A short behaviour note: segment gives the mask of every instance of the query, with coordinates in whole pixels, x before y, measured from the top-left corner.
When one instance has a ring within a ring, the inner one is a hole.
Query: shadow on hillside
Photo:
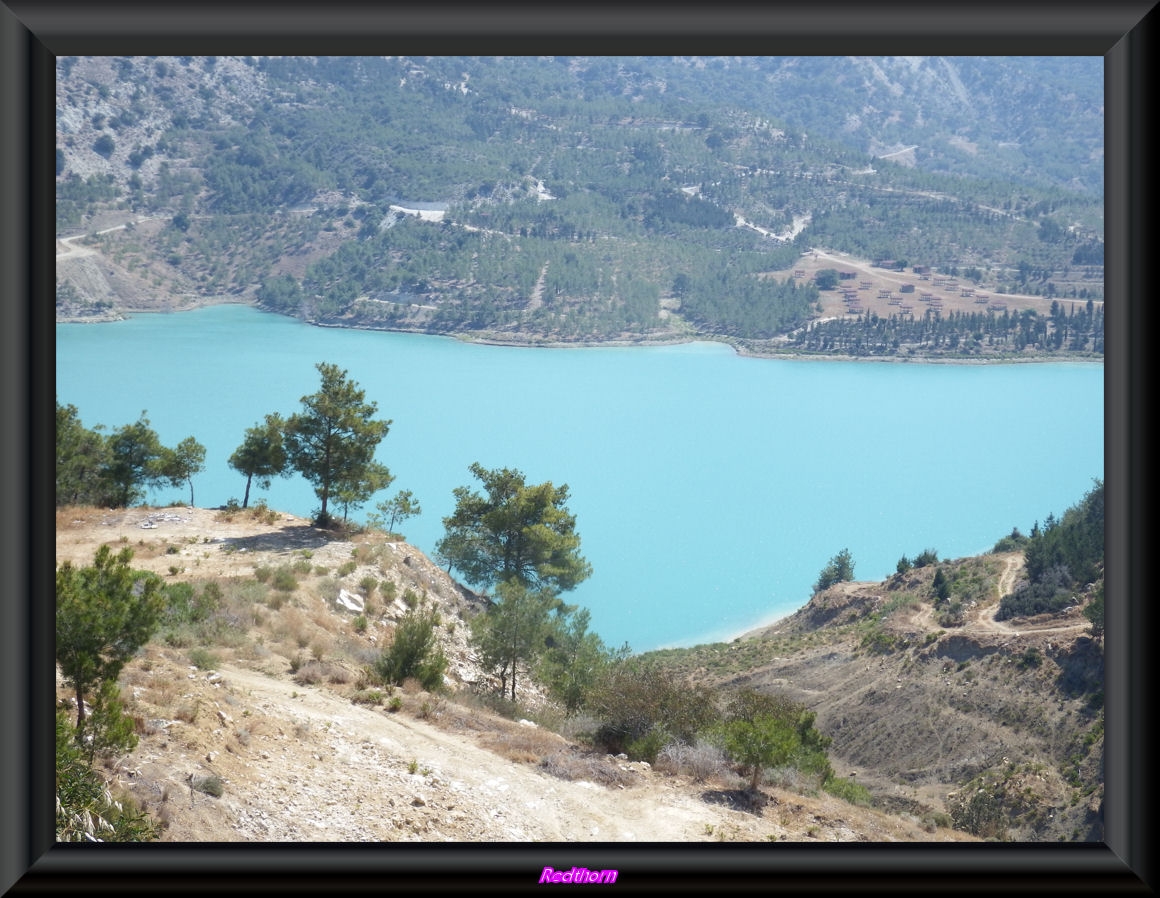
[[[761,816],[764,808],[770,804],[775,804],[777,800],[759,791],[755,792],[748,789],[730,789],[728,790],[707,790],[701,793],[701,799],[707,803],[719,805],[735,810],[751,813],[757,816]]]
[[[1057,684],[1061,691],[1072,697],[1102,692],[1104,681],[1104,657],[1100,647],[1091,637],[1081,636],[1076,639],[1069,651],[1056,657],[1060,671]]]
[[[331,542],[332,535],[328,531],[307,525],[293,525],[283,527],[278,530],[246,537],[227,537],[220,540],[225,551],[244,552],[285,552],[303,549],[317,549]]]

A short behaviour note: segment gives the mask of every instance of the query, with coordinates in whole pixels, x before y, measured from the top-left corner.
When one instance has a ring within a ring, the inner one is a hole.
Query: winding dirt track
[[[1018,626],[994,619],[999,607],[999,600],[1013,591],[1018,577],[1024,568],[1022,553],[1008,553],[1005,558],[1005,567],[999,579],[995,599],[979,605],[958,632],[968,633],[979,630],[1010,636],[1014,636],[1060,632],[1072,632],[1082,630],[1091,625],[1083,618],[1063,624],[1038,625],[1029,621]],[[910,617],[911,624],[922,631],[936,628],[933,605],[925,604]]]

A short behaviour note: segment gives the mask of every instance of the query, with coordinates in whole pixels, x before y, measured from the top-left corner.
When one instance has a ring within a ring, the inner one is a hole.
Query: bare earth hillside
[[[410,545],[366,538],[338,539],[293,516],[185,508],[108,510],[65,508],[57,517],[57,562],[89,563],[100,544],[134,549],[133,566],[196,584],[218,582],[224,597],[217,616],[227,623],[216,637],[164,628],[120,677],[127,710],[137,721],[141,744],[130,756],[106,760],[103,772],[162,822],[165,842],[415,842],[970,841],[974,837],[926,822],[917,815],[856,807],[831,796],[765,788],[769,803],[757,810],[740,805],[737,780],[693,782],[620,757],[586,753],[579,745],[527,720],[509,720],[490,712],[476,693],[489,691],[467,647],[464,623],[479,602]],[[359,673],[407,609],[405,597],[431,604],[442,614],[441,639],[451,661],[446,695],[434,695],[410,685],[395,693],[368,688]],[[293,565],[299,586],[283,594],[262,583],[258,573]],[[366,630],[355,628],[356,614],[335,601],[338,596],[365,598]],[[380,585],[363,597],[359,585],[372,576]],[[58,682],[58,697],[67,704],[71,692]]]
[[[936,609],[928,599],[935,565],[878,583],[844,582],[812,597],[799,612],[730,644],[699,647],[671,660],[702,682],[780,690],[816,711],[818,728],[831,737],[836,771],[871,789],[880,807],[911,814],[948,813],[973,820],[963,802],[975,801],[1003,823],[987,828],[992,836],[1023,841],[1089,841],[1102,839],[1103,762],[1102,711],[1103,656],[1082,613],[1083,597],[1061,614],[995,621],[1000,597],[1010,591],[1022,574],[1022,554],[1004,553],[945,563],[976,596],[955,615]]]

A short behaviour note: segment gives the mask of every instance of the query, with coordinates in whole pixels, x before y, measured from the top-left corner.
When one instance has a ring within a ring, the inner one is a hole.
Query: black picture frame
[[[512,891],[535,888],[543,865],[619,869],[618,890],[668,892],[768,891],[774,893],[971,893],[992,890],[1062,894],[1150,893],[1153,888],[1149,646],[1152,631],[1144,557],[1148,411],[1147,302],[1151,207],[1156,16],[1151,3],[837,3],[750,6],[652,7],[628,4],[555,6],[322,4],[87,2],[75,0],[0,1],[0,304],[4,532],[0,669],[2,673],[0,892],[208,893],[220,889],[273,893]],[[53,82],[56,55],[381,53],[393,47],[412,55],[465,53],[715,53],[775,55],[1100,55],[1106,62],[1106,453],[1107,558],[1105,832],[1103,844],[808,845],[419,845],[415,846],[57,845],[53,842],[52,785],[53,357]]]

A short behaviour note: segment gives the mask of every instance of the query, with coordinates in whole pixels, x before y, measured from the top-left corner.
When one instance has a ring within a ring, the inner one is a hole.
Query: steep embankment
[[[1000,597],[1011,591],[1022,571],[1022,554],[1007,553],[941,564],[970,597],[957,608],[932,603],[933,566],[877,583],[842,583],[814,596],[794,615],[732,643],[664,654],[664,660],[702,682],[781,690],[816,711],[818,728],[831,737],[836,771],[871,789],[880,806],[910,813],[965,813],[960,806],[967,783],[996,797],[1005,825],[996,835],[1033,840],[1100,839],[1102,791],[1102,653],[1078,604],[1060,614],[994,621]]]
[[[57,560],[87,564],[100,544],[133,548],[133,566],[200,588],[211,581],[220,587],[221,604],[201,628],[167,626],[125,670],[120,681],[127,710],[137,721],[140,743],[134,753],[105,762],[104,773],[163,823],[163,841],[488,841],[635,842],[734,841],[944,841],[972,838],[917,819],[854,806],[826,794],[813,796],[767,787],[772,802],[759,812],[734,805],[736,784],[668,776],[641,763],[590,752],[539,725],[498,717],[469,686],[484,679],[466,642],[467,621],[479,604],[427,558],[405,543],[334,537],[291,515],[184,508],[109,510],[65,508],[57,516]],[[373,659],[411,603],[431,606],[440,613],[439,641],[450,660],[447,695],[377,688],[363,680],[361,666]],[[297,585],[283,591],[269,587],[278,571],[290,571]],[[71,693],[58,682],[58,696],[67,705]],[[363,614],[343,607],[363,601]],[[538,704],[534,691],[522,701]]]

